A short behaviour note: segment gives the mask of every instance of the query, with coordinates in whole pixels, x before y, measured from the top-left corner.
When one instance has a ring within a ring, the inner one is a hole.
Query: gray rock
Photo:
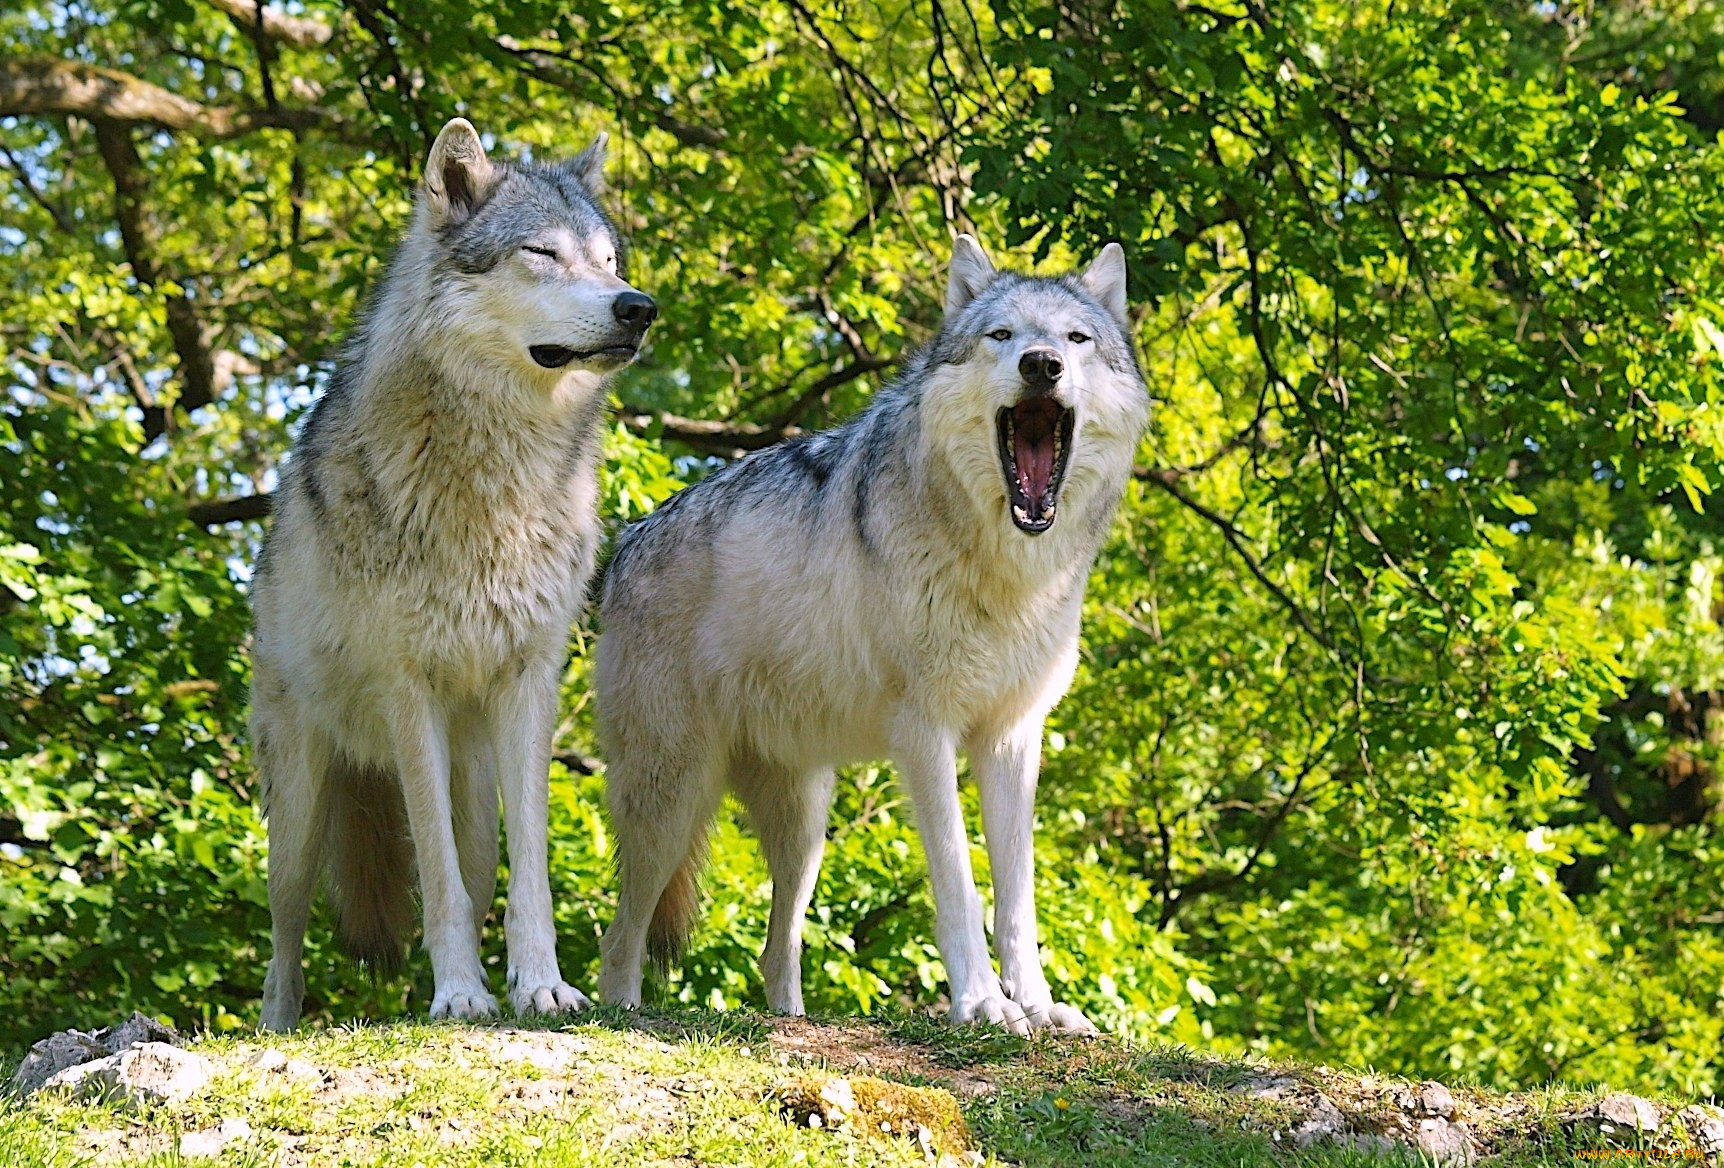
[[[164,1043],[177,1047],[184,1046],[182,1038],[175,1029],[141,1013],[134,1011],[130,1018],[118,1026],[96,1031],[95,1037],[102,1042],[109,1054],[117,1054],[137,1044],[148,1043]]]
[[[1602,1099],[1590,1109],[1581,1113],[1581,1118],[1594,1121],[1602,1125],[1607,1124],[1642,1133],[1656,1131],[1661,1122],[1658,1108],[1646,1099],[1626,1093],[1614,1093]]]
[[[185,1159],[203,1158],[219,1156],[227,1142],[216,1128],[184,1133],[180,1138],[178,1144],[179,1155]]]
[[[185,1159],[219,1156],[229,1143],[247,1138],[254,1134],[254,1130],[248,1122],[243,1119],[230,1118],[222,1120],[218,1127],[185,1133],[180,1138],[178,1146],[180,1156]]]
[[[1677,1113],[1676,1120],[1683,1125],[1703,1153],[1710,1156],[1724,1155],[1724,1116],[1715,1108],[1709,1108],[1699,1105],[1690,1105]]]
[[[105,1057],[110,1053],[96,1035],[73,1030],[66,1030],[54,1034],[35,1043],[11,1080],[10,1089],[15,1095],[28,1097],[65,1069]]]
[[[1295,1145],[1300,1148],[1307,1148],[1320,1141],[1335,1139],[1346,1134],[1348,1130],[1346,1118],[1327,1096],[1319,1092],[1311,1102],[1312,1108],[1307,1118],[1293,1130],[1292,1134]]]
[[[1421,1084],[1414,1097],[1417,1110],[1425,1115],[1448,1119],[1454,1115],[1456,1107],[1455,1100],[1450,1092],[1443,1084],[1432,1081],[1428,1081]]]
[[[1298,1080],[1287,1076],[1255,1076],[1231,1088],[1234,1093],[1248,1094],[1255,1098],[1278,1100],[1298,1094],[1300,1087]]]
[[[205,1058],[165,1043],[143,1043],[117,1054],[63,1069],[43,1084],[43,1089],[67,1088],[82,1095],[119,1099],[134,1104],[141,1102],[180,1102],[202,1091],[213,1077],[213,1066]]]
[[[1474,1158],[1475,1150],[1468,1124],[1452,1122],[1445,1118],[1435,1117],[1420,1120],[1413,1138],[1414,1144],[1433,1161],[1440,1164],[1470,1164]]]
[[[73,1029],[59,1032],[35,1043],[15,1074],[10,1086],[12,1093],[22,1096],[33,1094],[64,1070],[126,1051],[135,1045],[145,1043],[164,1043],[177,1048],[184,1043],[175,1029],[135,1011],[129,1019],[117,1026],[104,1028],[88,1033]]]

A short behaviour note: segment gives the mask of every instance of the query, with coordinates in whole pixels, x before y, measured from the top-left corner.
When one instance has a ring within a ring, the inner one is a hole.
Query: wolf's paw
[[[978,1023],[1000,1025],[1013,1034],[1026,1035],[1033,1029],[1022,1008],[1000,993],[994,992],[955,1000],[947,1016],[948,1021],[957,1025]]]
[[[478,1020],[495,1018],[499,1013],[496,999],[490,994],[481,990],[452,990],[438,991],[434,997],[431,1009],[431,1017],[435,1019],[448,1018],[466,1020]]]
[[[602,963],[597,990],[599,1000],[607,1004],[619,1006],[629,1009],[638,1009],[642,1001],[642,973],[639,963],[631,967],[607,958]]]
[[[1049,1030],[1057,1033],[1077,1035],[1095,1035],[1099,1033],[1097,1027],[1077,1008],[1061,1003],[1051,1003],[1023,1006],[1026,1021],[1032,1030]]]
[[[532,1013],[551,1015],[578,1011],[587,1007],[590,1003],[586,996],[571,986],[559,980],[553,984],[513,987],[510,993],[511,1004],[517,1015],[524,1016]]]

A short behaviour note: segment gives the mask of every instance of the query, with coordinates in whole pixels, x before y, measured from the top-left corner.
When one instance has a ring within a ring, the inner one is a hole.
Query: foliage
[[[1566,1078],[1706,1094],[1724,1084],[1723,651],[1717,519],[1724,343],[1720,285],[1719,12],[1715,5],[1089,3],[637,4],[303,4],[258,22],[226,15],[241,0],[93,0],[53,10],[2,13],[0,296],[7,390],[0,406],[0,1036],[10,1042],[135,1006],[219,1028],[252,1020],[267,940],[263,840],[244,751],[246,578],[274,468],[407,209],[416,163],[445,117],[467,115],[504,151],[572,152],[601,127],[615,134],[612,205],[634,240],[630,274],[665,306],[647,361],[623,377],[607,469],[606,516],[634,518],[721,459],[849,414],[935,323],[950,231],[970,228],[1019,264],[1067,265],[1114,237],[1127,245],[1142,353],[1160,408],[1087,602],[1084,663],[1045,748],[1039,880],[1048,965],[1056,990],[1124,1033],[1519,1086]],[[839,1011],[933,1002],[941,987],[922,860],[902,797],[885,769],[862,767],[842,781],[804,961],[810,1005]],[[589,985],[612,896],[599,764],[592,756],[585,627],[576,630],[553,788],[554,870],[564,962]],[[705,924],[663,998],[712,1007],[758,1001],[767,880],[738,813],[726,813],[716,842]],[[426,983],[370,985],[343,964],[324,925],[309,939],[308,1012],[327,1021],[424,1003]],[[108,66],[109,98],[44,78]]]

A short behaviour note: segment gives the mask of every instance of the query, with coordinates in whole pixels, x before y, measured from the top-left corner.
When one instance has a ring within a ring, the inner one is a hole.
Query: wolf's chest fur
[[[423,402],[388,401],[384,410],[354,408],[321,433],[299,469],[302,491],[322,514],[320,543],[328,579],[320,595],[343,597],[335,613],[319,614],[344,653],[375,662],[401,662],[464,685],[485,685],[499,669],[517,668],[526,655],[562,644],[594,561],[598,531],[591,519],[597,495],[595,457],[599,401],[556,418],[449,417]]]
[[[435,444],[394,478],[393,490],[400,569],[393,590],[399,605],[397,615],[426,654],[454,666],[506,658],[542,641],[550,626],[567,626],[580,600],[579,582],[590,572],[594,553],[587,526],[573,521],[593,508],[596,476],[578,455],[579,438],[567,433],[521,436],[515,450],[438,449]]]

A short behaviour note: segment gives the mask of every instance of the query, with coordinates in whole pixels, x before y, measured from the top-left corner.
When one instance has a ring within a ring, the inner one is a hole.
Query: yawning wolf
[[[952,1019],[1091,1031],[1081,1011],[1054,1001],[1040,964],[1033,894],[1032,818],[1044,718],[1073,678],[1085,581],[1127,481],[1150,401],[1128,332],[1124,255],[1110,244],[1082,274],[1046,279],[997,272],[973,238],[959,236],[951,262],[944,323],[936,338],[850,423],[749,456],[685,491],[622,535],[603,585],[596,691],[621,880],[618,915],[602,941],[601,999],[638,1005],[646,951],[673,954],[692,927],[705,834],[726,786],[746,804],[773,877],[773,905],[762,967],[769,1006],[800,1014],[800,928],[819,868],[836,765],[890,755],[912,797],[937,906],[936,936],[950,979]],[[989,957],[957,789],[956,749],[964,748],[978,784],[994,882],[998,977]]]

